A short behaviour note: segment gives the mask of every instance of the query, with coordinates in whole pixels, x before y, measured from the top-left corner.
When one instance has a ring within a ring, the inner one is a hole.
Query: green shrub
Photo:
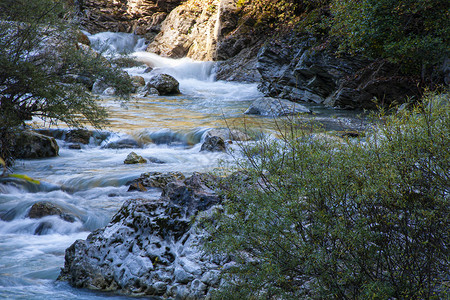
[[[450,213],[450,105],[449,94],[427,94],[422,103],[409,110],[404,109],[392,116],[382,116],[378,128],[359,141],[316,138],[309,132],[299,134],[298,124],[292,124],[291,129],[281,133],[282,140],[267,140],[252,146],[243,146],[244,158],[238,161],[239,175],[228,177],[226,184],[224,210],[209,227],[210,238],[206,248],[214,253],[220,252],[231,256],[237,265],[223,272],[229,285],[214,295],[219,299],[270,299],[275,297],[298,299],[302,297],[352,299],[382,299],[403,298],[438,299],[448,294]]]

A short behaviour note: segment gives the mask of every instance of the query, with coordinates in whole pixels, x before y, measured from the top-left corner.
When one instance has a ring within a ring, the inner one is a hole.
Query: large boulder
[[[279,99],[268,97],[261,97],[254,101],[251,105],[245,112],[245,114],[252,114],[266,116],[277,117],[291,115],[295,115],[307,113],[311,113],[311,110],[300,104],[284,99]]]
[[[146,90],[150,90],[153,88],[157,90],[160,95],[173,95],[180,94],[179,86],[179,82],[173,77],[171,75],[165,74],[159,74],[150,78],[146,85]]]
[[[196,174],[183,181],[177,181],[167,184],[159,201],[139,199],[126,201],[108,225],[91,233],[86,240],[78,240],[66,250],[64,270],[63,268],[58,280],[66,280],[75,287],[115,291],[126,294],[178,299],[201,299],[209,297],[212,290],[220,285],[220,269],[229,262],[226,258],[217,256],[211,257],[205,254],[199,246],[205,240],[205,233],[199,224],[201,220],[212,218],[220,199],[211,189],[215,180],[212,176]]]
[[[16,134],[15,143],[12,155],[17,158],[41,158],[54,157],[58,155],[59,151],[59,147],[56,141],[53,137],[49,137],[29,130],[25,130],[20,132]]]

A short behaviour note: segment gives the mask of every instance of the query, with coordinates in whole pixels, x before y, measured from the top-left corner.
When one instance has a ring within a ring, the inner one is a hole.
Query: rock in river
[[[228,261],[224,258],[207,256],[199,247],[205,237],[204,231],[197,223],[202,219],[211,218],[221,199],[208,187],[215,181],[212,176],[196,173],[184,181],[179,180],[167,184],[159,200],[150,200],[138,199],[126,201],[108,225],[91,233],[86,240],[78,240],[66,250],[65,265],[58,280],[67,280],[72,286],[113,291],[134,295],[159,296],[178,299],[202,299],[208,297],[213,289],[218,287],[220,266]]]

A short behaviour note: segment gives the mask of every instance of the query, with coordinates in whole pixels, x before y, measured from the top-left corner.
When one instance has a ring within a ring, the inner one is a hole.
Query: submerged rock
[[[124,161],[124,164],[134,164],[147,163],[147,160],[141,156],[135,153],[136,152],[130,152]]]
[[[41,158],[54,157],[58,155],[59,151],[59,147],[56,141],[53,137],[49,137],[29,130],[25,130],[18,133],[16,135],[15,143],[13,152],[13,156],[17,158]]]
[[[277,117],[281,116],[294,115],[306,113],[311,113],[311,110],[300,104],[284,99],[280,99],[268,97],[263,97],[254,101],[251,105],[246,111],[245,114],[253,114],[267,116]]]
[[[210,176],[197,173],[183,181],[177,181],[167,184],[160,199],[154,200],[135,199],[126,201],[110,223],[104,228],[95,231],[88,236],[86,240],[78,240],[66,250],[64,269],[60,273],[59,280],[66,280],[75,287],[105,290],[134,295],[159,296],[165,298],[188,299],[202,299],[208,297],[211,291],[219,285],[220,266],[228,261],[223,257],[208,257],[198,246],[203,242],[205,232],[197,225],[201,219],[211,218],[215,209],[214,205],[220,203],[220,198],[209,188],[216,180]]]

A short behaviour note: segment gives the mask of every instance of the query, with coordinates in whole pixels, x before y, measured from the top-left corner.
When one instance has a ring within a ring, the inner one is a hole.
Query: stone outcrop
[[[210,218],[220,199],[210,188],[215,179],[207,175],[197,173],[185,180],[170,182],[165,186],[160,200],[149,200],[137,199],[127,201],[113,218],[109,225],[90,234],[86,240],[78,240],[66,250],[65,265],[58,280],[66,280],[73,286],[78,287],[122,292],[126,294],[146,296],[160,296],[164,298],[187,299],[202,299],[209,296],[212,290],[220,285],[219,273],[222,266],[226,267],[228,262],[225,258],[207,256],[199,246],[204,240],[204,232],[198,224],[203,219]]]
[[[59,152],[59,147],[56,141],[53,137],[49,137],[29,130],[25,130],[20,132],[16,134],[16,138],[14,142],[14,149],[12,155],[17,158],[44,158],[57,156]]]
[[[176,8],[169,14],[162,24],[161,31],[149,45],[147,50],[161,55],[176,58],[184,57],[186,56],[196,60],[216,60],[218,57],[216,52],[217,48],[217,43],[230,32],[236,28],[238,19],[237,16],[236,0],[189,0]]]
[[[245,114],[252,114],[265,116],[276,117],[309,113],[312,111],[300,104],[284,99],[280,99],[268,97],[262,97],[255,100],[251,105],[245,112]]]

